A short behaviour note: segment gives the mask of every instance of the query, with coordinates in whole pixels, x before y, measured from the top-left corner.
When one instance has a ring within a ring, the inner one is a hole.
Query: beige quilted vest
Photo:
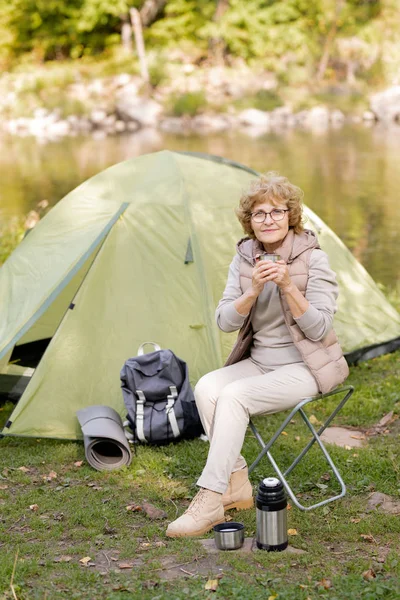
[[[349,370],[336,335],[332,328],[321,341],[311,341],[304,334],[293,318],[284,295],[280,292],[280,299],[286,324],[296,347],[316,380],[321,393],[327,393],[343,382],[347,378]],[[312,248],[304,242],[304,251],[301,246],[301,236],[296,236],[296,246],[297,256],[293,259],[289,256],[287,261],[288,269],[291,279],[303,295],[305,295],[308,278],[310,254],[315,247],[319,247],[317,243]],[[244,293],[251,284],[252,266],[248,261],[242,258],[240,265],[240,282],[241,287]],[[242,359],[235,357],[235,348],[240,342],[241,336],[239,332],[237,344],[228,360],[227,365]],[[241,332],[249,329],[252,312],[242,327]]]

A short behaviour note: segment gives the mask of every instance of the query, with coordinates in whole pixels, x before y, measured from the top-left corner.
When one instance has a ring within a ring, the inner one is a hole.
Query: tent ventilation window
[[[187,264],[194,262],[193,255],[191,240],[190,238],[189,238],[187,246],[185,259],[184,263]]]

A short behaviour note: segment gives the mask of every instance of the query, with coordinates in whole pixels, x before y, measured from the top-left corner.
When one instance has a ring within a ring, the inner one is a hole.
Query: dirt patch
[[[251,537],[246,537],[243,545],[239,550],[229,551],[229,553],[240,554],[248,554],[252,552],[258,552],[259,550],[257,547],[255,538]],[[199,541],[208,554],[214,555],[217,554],[224,554],[227,552],[219,550],[216,546],[213,539],[201,539]],[[299,549],[293,547],[289,545],[283,552],[293,554],[306,554],[306,551]]]
[[[367,504],[367,511],[369,512],[375,510],[389,514],[396,515],[400,514],[400,501],[395,501],[389,496],[383,493],[378,492],[374,492],[369,498]]]
[[[229,567],[224,566],[224,567],[216,565],[215,557],[209,556],[187,563],[180,563],[175,555],[161,559],[162,567],[151,572],[155,574],[161,579],[170,581],[179,578],[190,578],[214,575],[212,576],[220,575],[229,570]]]
[[[341,427],[329,427],[321,434],[321,440],[325,443],[330,444],[334,444],[341,447],[348,448],[358,448],[364,446],[366,442],[366,437],[364,433],[360,431],[345,428]]]
[[[221,574],[229,568],[223,567],[219,568],[216,564],[215,557],[211,556],[204,557],[190,561],[182,562],[177,555],[170,555],[156,559],[161,566],[154,569],[150,568],[146,570],[149,578],[158,578],[167,581],[174,580],[180,578],[192,578],[198,576],[207,576],[210,574]],[[144,556],[139,556],[133,559],[119,559],[117,551],[107,552],[102,551],[96,555],[92,562],[88,563],[87,567],[94,567],[102,575],[106,575],[111,572],[117,573],[128,572],[128,573],[136,568],[145,566],[147,561]]]

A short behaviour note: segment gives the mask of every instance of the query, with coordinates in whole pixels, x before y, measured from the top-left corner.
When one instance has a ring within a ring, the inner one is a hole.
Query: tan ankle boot
[[[224,511],[221,499],[223,495],[201,487],[200,490],[194,498],[185,513],[168,525],[166,535],[169,537],[189,537],[202,535],[212,529],[214,525],[225,522]]]
[[[248,477],[248,467],[234,472],[232,472],[228,487],[222,498],[222,503],[225,511],[234,508],[238,510],[244,510],[252,508],[254,504],[252,487]]]

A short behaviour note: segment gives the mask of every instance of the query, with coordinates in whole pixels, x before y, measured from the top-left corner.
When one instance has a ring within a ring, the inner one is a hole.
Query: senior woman
[[[270,414],[292,408],[304,398],[329,391],[346,379],[348,368],[332,326],[338,292],[335,274],[330,268],[327,255],[320,249],[316,235],[302,226],[302,191],[285,177],[272,172],[254,181],[242,196],[237,214],[247,237],[238,242],[236,254],[230,266],[226,288],[216,310],[217,325],[226,333],[240,329],[237,342],[225,366],[202,377],[195,388],[196,402],[204,428],[210,441],[207,463],[197,483],[200,489],[185,513],[168,526],[167,537],[201,536],[215,525],[225,520],[224,511],[231,508],[244,509],[253,507],[253,497],[246,462],[240,454],[249,420],[252,415]],[[274,254],[273,260],[259,260],[264,253]]]

